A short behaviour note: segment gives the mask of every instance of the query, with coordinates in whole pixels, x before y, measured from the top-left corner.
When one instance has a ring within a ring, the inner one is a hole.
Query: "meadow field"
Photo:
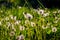
[[[0,6],[0,40],[60,40],[60,9],[56,8],[50,9],[46,8],[41,8],[35,9],[31,7],[32,8],[30,8],[23,6],[19,6],[8,8],[3,5],[2,6],[1,8]],[[43,5],[41,6],[43,7]]]

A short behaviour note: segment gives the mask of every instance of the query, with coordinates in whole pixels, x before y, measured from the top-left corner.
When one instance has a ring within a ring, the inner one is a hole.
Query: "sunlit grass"
[[[46,9],[32,9],[34,8],[29,9],[25,7],[21,7],[19,6],[15,8],[13,7],[9,9],[8,9],[4,7],[0,8],[0,40],[19,40],[17,39],[24,40],[59,40],[60,36],[59,34],[60,32],[60,20],[59,22],[60,18],[60,13],[59,9],[52,9],[54,10]],[[23,15],[23,13],[24,13],[24,14]]]

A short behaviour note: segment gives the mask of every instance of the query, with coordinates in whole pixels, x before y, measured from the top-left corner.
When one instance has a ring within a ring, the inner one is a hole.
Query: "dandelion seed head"
[[[42,24],[42,29],[46,29],[48,27],[43,25]]]
[[[15,34],[14,30],[13,32],[12,30],[9,34],[10,36],[14,36]]]
[[[22,21],[19,20],[16,20],[15,25],[20,25],[18,24]]]
[[[35,24],[34,22],[31,22],[31,25],[32,27],[36,25]]]
[[[27,19],[32,19],[34,17],[32,15],[28,13],[26,14],[23,13],[24,17]]]
[[[56,26],[55,28],[54,26],[52,29],[52,32],[56,32],[57,30]]]
[[[45,17],[49,15],[49,14],[50,13],[46,13],[42,15]]]
[[[25,20],[25,24],[27,24],[28,23],[29,25],[29,20]]]
[[[21,35],[16,38],[18,40],[24,40],[25,36],[24,38],[24,35]]]
[[[38,11],[38,14],[44,14],[44,9],[43,11],[42,9]]]
[[[25,29],[25,27],[24,26],[20,26],[20,31],[26,30]]]

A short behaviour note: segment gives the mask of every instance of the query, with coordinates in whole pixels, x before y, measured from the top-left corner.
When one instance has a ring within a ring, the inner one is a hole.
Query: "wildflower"
[[[42,24],[42,29],[46,29],[48,27],[43,25]]]
[[[14,36],[15,34],[14,30],[13,32],[12,30],[9,34],[10,36]]]
[[[55,28],[54,26],[52,29],[52,32],[56,32],[57,30],[56,26]]]
[[[24,26],[20,26],[20,29],[21,31],[26,29],[25,28]]]
[[[29,25],[29,20],[25,20],[25,24],[27,24],[28,23]]]
[[[19,20],[18,19],[15,23],[15,25],[17,25],[22,21]]]
[[[33,17],[31,14],[27,13],[23,13],[23,14],[26,19],[32,19]]]
[[[42,15],[45,17],[49,15],[49,14],[50,13],[46,13]]]
[[[32,27],[36,25],[35,24],[34,22],[31,22],[31,25]]]
[[[42,9],[38,11],[38,14],[44,14],[44,9],[43,11]]]
[[[18,40],[24,40],[25,36],[24,38],[24,35],[21,35],[16,38]]]

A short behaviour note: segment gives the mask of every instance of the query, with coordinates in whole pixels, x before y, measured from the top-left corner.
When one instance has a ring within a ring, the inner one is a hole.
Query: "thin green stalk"
[[[40,6],[41,4],[41,7],[45,9],[45,8],[42,3],[38,0],[37,0],[39,4]]]
[[[54,39],[52,40],[55,40],[55,32],[54,35]]]

